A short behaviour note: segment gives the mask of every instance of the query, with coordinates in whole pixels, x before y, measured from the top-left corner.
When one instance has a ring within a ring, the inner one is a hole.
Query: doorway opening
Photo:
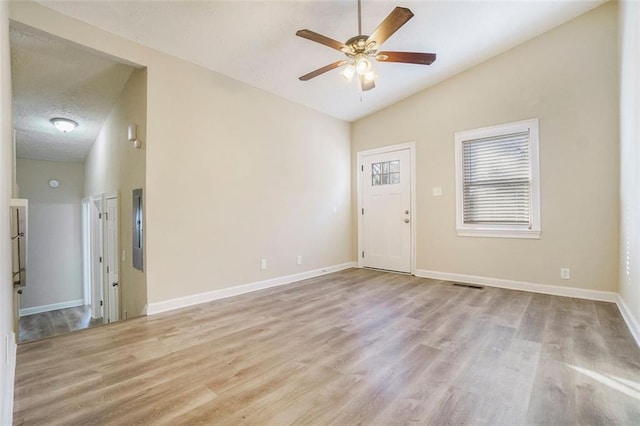
[[[16,163],[16,184],[13,197],[28,199],[32,208],[28,219],[31,226],[29,253],[29,281],[15,295],[19,342],[29,341],[146,314],[146,271],[134,268],[132,262],[131,194],[134,189],[145,188],[146,162],[146,129],[147,71],[145,67],[98,51],[15,21],[10,22],[10,32]],[[76,125],[63,131],[54,126],[61,118]],[[133,142],[127,133],[133,128]]]

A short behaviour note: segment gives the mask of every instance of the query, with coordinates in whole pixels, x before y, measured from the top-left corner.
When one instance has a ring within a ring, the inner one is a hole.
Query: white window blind
[[[465,224],[526,225],[531,226],[531,195],[532,191],[531,170],[530,130],[520,132],[462,141],[463,183],[463,219]]]

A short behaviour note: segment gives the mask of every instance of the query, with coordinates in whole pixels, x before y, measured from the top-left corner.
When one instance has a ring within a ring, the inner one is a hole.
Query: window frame
[[[456,196],[456,230],[458,236],[473,237],[518,238],[539,239],[541,235],[540,204],[539,142],[539,125],[538,118],[534,118],[515,122],[457,132],[455,134],[455,174]],[[530,207],[531,225],[505,224],[464,224],[464,195],[463,191],[464,177],[463,152],[462,153],[463,142],[471,140],[523,132],[530,130],[529,147],[530,151],[531,189],[531,202]]]

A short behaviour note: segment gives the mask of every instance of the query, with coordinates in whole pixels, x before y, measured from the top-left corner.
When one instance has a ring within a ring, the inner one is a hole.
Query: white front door
[[[108,313],[108,318],[107,322],[112,322],[119,321],[119,313],[120,309],[119,296],[118,257],[118,198],[106,198],[106,205],[106,269],[107,279],[106,281],[108,288],[106,292],[108,299],[107,303]]]
[[[394,271],[411,273],[411,219],[411,160],[409,148],[395,151],[366,155],[361,157],[361,192],[362,196],[361,211],[362,250],[360,254],[363,266]]]

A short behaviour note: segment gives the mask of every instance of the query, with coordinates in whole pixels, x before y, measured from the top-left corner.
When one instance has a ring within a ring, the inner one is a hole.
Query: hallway
[[[72,331],[95,327],[102,324],[102,318],[91,319],[91,306],[80,306],[78,307],[68,308],[24,316],[20,318],[19,325],[19,342],[26,342],[60,335],[68,333]]]

